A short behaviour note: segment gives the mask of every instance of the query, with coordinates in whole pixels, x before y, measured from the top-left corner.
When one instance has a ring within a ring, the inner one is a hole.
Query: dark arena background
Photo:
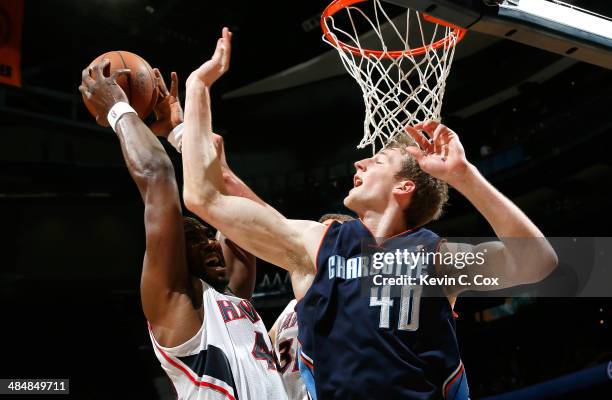
[[[81,399],[171,399],[175,396],[153,352],[140,302],[139,280],[144,250],[143,204],[124,164],[116,137],[111,130],[97,127],[83,104],[78,88],[82,69],[98,55],[111,50],[126,50],[139,54],[160,70],[168,82],[170,71],[177,71],[184,101],[184,82],[190,72],[211,56],[222,25],[234,31],[231,70],[213,88],[213,126],[224,137],[230,166],[257,194],[290,218],[315,219],[327,212],[346,212],[341,201],[352,185],[353,162],[370,154],[370,149],[355,150],[363,131],[363,100],[359,88],[342,67],[335,51],[321,41],[319,18],[326,1],[289,2],[152,0],[30,0],[22,2],[21,86],[0,85],[0,266],[0,311],[2,315],[0,378],[70,378],[70,397]],[[508,40],[469,31],[464,42],[474,51],[461,55],[460,44],[447,85],[442,120],[460,135],[469,158],[492,183],[521,207],[548,237],[603,237],[610,236],[612,188],[612,75],[608,69]],[[607,364],[612,358],[612,303],[609,298],[490,297],[460,299],[456,305],[459,342],[473,397],[479,399],[542,384],[555,388],[541,394],[523,394],[521,398],[612,399],[612,379],[590,379],[586,371]],[[255,305],[269,328],[293,294],[285,271],[259,261]],[[444,217],[429,227],[443,236],[493,236],[485,220],[457,193],[453,191]],[[586,0],[571,2],[604,15],[612,15],[612,3]],[[162,139],[180,177],[180,155]],[[0,36],[14,29],[5,17]]]

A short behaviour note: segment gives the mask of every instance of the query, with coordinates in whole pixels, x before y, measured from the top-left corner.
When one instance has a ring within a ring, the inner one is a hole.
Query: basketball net
[[[384,9],[380,0],[335,0],[324,11],[321,22],[324,33],[323,40],[336,49],[345,68],[361,87],[365,106],[364,135],[357,148],[362,148],[371,145],[375,153],[377,144],[384,146],[408,125],[412,125],[428,119],[439,120],[446,81],[449,74],[456,44],[463,38],[465,30],[410,9],[393,18]]]

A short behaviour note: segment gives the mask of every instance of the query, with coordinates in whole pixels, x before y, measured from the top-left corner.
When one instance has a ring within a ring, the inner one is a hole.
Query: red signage
[[[23,0],[0,0],[0,83],[17,86],[21,86],[21,73],[20,68],[23,13]]]

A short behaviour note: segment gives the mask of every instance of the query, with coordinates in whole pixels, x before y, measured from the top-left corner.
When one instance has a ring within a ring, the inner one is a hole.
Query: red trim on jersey
[[[300,351],[300,357],[305,364],[311,369],[313,369],[314,368],[312,363],[306,359]]]
[[[297,338],[296,337],[298,344],[299,357],[303,360],[306,365],[310,367],[310,369],[314,369],[314,367],[312,363],[308,360],[307,360],[303,354],[302,349],[301,351],[302,345],[299,339]]]
[[[452,386],[463,373],[464,371],[464,367],[462,363],[461,367],[454,377],[449,381],[444,389],[444,397],[447,398],[448,394],[449,391]]]
[[[194,385],[202,387],[207,387],[220,393],[226,396],[230,400],[236,400],[234,396],[233,396],[225,389],[212,383],[198,380],[191,375],[187,369],[182,366],[175,361],[170,358],[158,345],[154,343],[154,344],[157,349],[168,362],[173,366],[178,369],[185,374]],[[148,328],[151,329],[150,323]]]

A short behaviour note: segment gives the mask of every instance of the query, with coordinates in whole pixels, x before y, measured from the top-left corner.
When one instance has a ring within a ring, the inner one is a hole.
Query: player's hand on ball
[[[406,126],[405,130],[415,141],[420,147],[410,146],[406,149],[416,160],[423,171],[454,186],[462,180],[465,174],[469,169],[469,163],[466,158],[464,149],[456,133],[446,126],[436,121],[430,120],[411,126]],[[429,137],[425,136],[424,131]]]
[[[215,82],[229,69],[231,52],[231,42],[232,34],[226,26],[222,31],[222,37],[218,39],[215,51],[211,59],[202,64],[199,68],[192,72],[187,81],[187,88],[196,83],[204,84],[204,86],[209,87]]]
[[[78,90],[89,100],[96,110],[96,122],[102,126],[109,126],[107,119],[108,112],[116,102],[124,102],[128,103],[128,99],[122,88],[118,85],[116,81],[119,76],[129,74],[130,69],[119,69],[110,74],[110,61],[106,59],[89,68],[85,68],[82,72],[82,82]]]
[[[154,111],[157,119],[150,126],[151,131],[157,136],[167,137],[176,126],[183,122],[183,110],[180,103],[178,92],[178,77],[175,71],[171,73],[171,85],[169,91],[159,70],[155,67],[154,72],[159,93],[158,99]]]

